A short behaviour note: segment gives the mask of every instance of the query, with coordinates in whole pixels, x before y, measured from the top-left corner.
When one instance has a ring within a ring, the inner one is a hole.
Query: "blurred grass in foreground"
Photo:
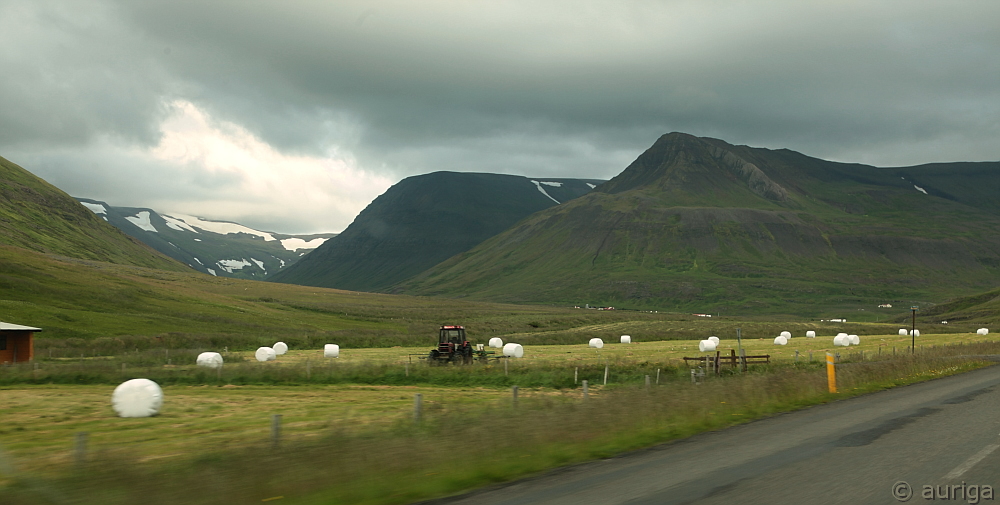
[[[81,468],[67,463],[38,475],[8,474],[0,491],[11,505],[42,503],[120,504],[133,503],[254,503],[282,495],[281,503],[311,504],[348,503],[405,503],[517,478],[562,465],[593,459],[832,400],[988,366],[989,362],[969,356],[998,353],[1000,343],[992,342],[923,349],[914,356],[902,354],[877,361],[860,361],[840,368],[840,395],[826,392],[826,379],[820,363],[783,363],[742,374],[727,374],[694,386],[680,374],[647,392],[639,382],[597,391],[585,402],[577,396],[534,395],[523,398],[514,410],[508,396],[492,401],[460,404],[448,409],[428,409],[420,426],[404,416],[390,423],[359,427],[346,420],[329,424],[314,437],[294,439],[274,450],[265,442],[242,446],[210,445],[185,457],[144,460],[126,449],[97,453]]]

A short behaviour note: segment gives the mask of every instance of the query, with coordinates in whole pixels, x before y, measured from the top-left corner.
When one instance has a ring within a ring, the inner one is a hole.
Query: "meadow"
[[[525,358],[487,365],[431,367],[419,359],[427,346],[342,350],[341,357],[324,359],[318,350],[294,349],[274,362],[256,363],[248,351],[230,353],[233,361],[217,373],[185,363],[120,370],[120,357],[39,360],[37,370],[33,364],[0,367],[0,392],[4,405],[0,435],[0,487],[16,503],[56,502],[84,495],[83,503],[214,503],[221,492],[229,501],[250,502],[273,499],[288,503],[404,503],[538,472],[556,466],[598,458],[822,402],[987,366],[978,356],[1000,353],[1000,344],[977,334],[921,335],[916,354],[906,352],[910,337],[871,334],[859,346],[832,348],[832,337],[795,338],[785,347],[773,345],[770,339],[744,339],[746,353],[773,355],[772,365],[751,367],[747,374],[728,370],[695,386],[679,357],[699,355],[694,340],[610,342],[600,351],[583,345],[528,345]],[[115,418],[108,400],[115,384],[134,375],[154,377],[160,372],[166,400],[160,416],[142,419]],[[827,349],[841,353],[840,394],[827,393],[821,357]],[[45,381],[48,373],[59,376],[59,367],[104,369],[90,385]],[[74,441],[78,432],[88,432],[87,462],[75,464]],[[282,415],[280,447],[271,447],[270,425],[272,414]],[[422,422],[413,422],[414,394],[423,398]],[[643,377],[658,372],[660,381],[646,390]],[[591,384],[586,401],[575,376]],[[510,385],[519,385],[518,404],[513,403]],[[725,354],[736,342],[728,338],[719,348]],[[607,386],[602,385],[606,365],[610,373]]]

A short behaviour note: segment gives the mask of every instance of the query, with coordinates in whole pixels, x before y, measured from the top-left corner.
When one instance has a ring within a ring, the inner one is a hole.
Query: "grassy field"
[[[564,375],[569,387],[525,387],[519,390],[518,409],[512,407],[510,388],[420,385],[310,384],[301,377],[306,362],[319,364],[316,351],[294,350],[274,362],[236,364],[261,369],[287,369],[300,378],[278,386],[232,385],[165,385],[165,404],[160,416],[143,419],[115,418],[109,401],[114,385],[17,384],[1,387],[0,445],[8,455],[0,463],[0,490],[17,491],[18,503],[36,503],[31,481],[70,493],[98,485],[117,490],[110,495],[97,495],[85,503],[163,503],[188,500],[182,490],[207,485],[199,477],[211,474],[215,486],[237,501],[256,501],[282,495],[286,503],[402,503],[623,451],[837,398],[968,370],[986,364],[974,359],[950,359],[946,356],[1000,352],[1000,345],[975,334],[924,335],[916,357],[902,352],[908,342],[898,336],[869,337],[860,348],[867,356],[863,361],[855,348],[841,348],[844,365],[840,395],[827,394],[820,359],[808,364],[805,352],[822,353],[829,339],[795,338],[785,350],[756,339],[746,342],[750,353],[766,352],[775,356],[775,364],[743,374],[728,373],[695,387],[676,363],[679,356],[690,355],[694,341],[639,342],[630,345],[610,344],[599,352],[581,345],[529,347],[525,359],[513,360],[506,376],[501,366],[446,367],[412,366],[412,374],[476,373],[507,377],[512,381],[530,377],[534,368]],[[332,367],[405,366],[408,348],[346,350]],[[74,434],[82,431],[90,434],[86,480],[72,463]],[[269,450],[271,414],[283,415],[282,451]],[[588,403],[570,377],[578,365],[592,386]],[[666,371],[652,391],[642,391],[642,376],[660,368]],[[419,427],[412,423],[413,400],[416,393],[423,395],[424,421]],[[135,485],[152,474],[172,485]],[[274,469],[268,476],[248,466],[249,460]],[[603,362],[611,369],[608,386],[602,388]],[[803,356],[796,364],[793,347],[798,344]],[[362,463],[347,469],[339,458]],[[897,346],[897,356],[876,350]],[[216,503],[207,497],[191,503]],[[506,439],[504,433],[518,433],[516,439]],[[321,377],[322,365],[311,370]],[[564,427],[556,432],[542,427]]]

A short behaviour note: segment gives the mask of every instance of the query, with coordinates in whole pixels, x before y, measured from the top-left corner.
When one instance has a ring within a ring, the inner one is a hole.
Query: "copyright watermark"
[[[915,496],[930,501],[940,500],[945,501],[964,501],[973,505],[978,504],[982,500],[994,500],[994,488],[990,485],[967,484],[963,480],[961,484],[941,485],[923,485],[919,490],[915,490],[906,481],[898,481],[891,486],[891,494],[897,501],[906,502]]]

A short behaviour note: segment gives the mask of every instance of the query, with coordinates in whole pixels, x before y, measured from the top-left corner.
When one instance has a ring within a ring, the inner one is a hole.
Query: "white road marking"
[[[942,478],[946,480],[955,479],[959,477],[994,451],[1000,448],[1000,445],[995,444],[987,446],[947,474]]]

